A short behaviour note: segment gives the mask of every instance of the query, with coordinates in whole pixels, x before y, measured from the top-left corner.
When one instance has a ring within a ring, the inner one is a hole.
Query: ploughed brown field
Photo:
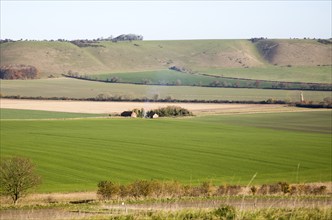
[[[107,114],[121,113],[123,111],[135,109],[135,108],[149,110],[167,106],[180,106],[191,111],[196,115],[222,113],[244,113],[267,112],[276,112],[299,111],[304,111],[305,109],[296,108],[285,105],[252,104],[230,104],[198,103],[174,103],[142,102],[107,102],[85,101],[69,101],[47,100],[29,100],[7,99],[0,99],[1,108],[19,109],[32,110],[39,110],[50,111],[67,112]]]

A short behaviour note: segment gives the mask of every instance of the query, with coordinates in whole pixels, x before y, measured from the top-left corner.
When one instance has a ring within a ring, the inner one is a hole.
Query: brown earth
[[[13,99],[0,99],[0,108],[13,109],[38,110],[50,111],[65,112],[85,113],[108,114],[120,113],[124,111],[143,108],[147,111],[156,108],[176,105],[187,109],[191,111],[196,115],[215,114],[251,113],[268,112],[278,112],[301,111],[308,111],[307,109],[291,107],[284,105],[250,104],[235,104],[193,103],[174,103],[142,102],[106,102],[84,101],[69,101],[47,100],[35,100]]]

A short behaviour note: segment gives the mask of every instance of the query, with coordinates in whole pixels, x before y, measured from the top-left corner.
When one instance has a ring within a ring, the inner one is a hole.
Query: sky
[[[10,0],[0,0],[1,6],[1,20],[0,39],[23,39],[38,40],[65,39],[69,40],[78,39],[93,39],[102,37],[106,38],[111,36],[115,37],[121,34],[136,34],[143,35],[144,40],[208,39],[246,39],[254,37],[281,38],[331,38],[332,34],[331,25],[332,15],[332,0],[316,0],[312,1],[290,0],[266,1],[223,1],[219,0],[209,1],[191,1],[187,0],[181,1],[142,1],[138,0],[130,1],[114,1],[110,0],[94,1],[67,1],[63,0],[35,1],[24,0],[20,1]]]

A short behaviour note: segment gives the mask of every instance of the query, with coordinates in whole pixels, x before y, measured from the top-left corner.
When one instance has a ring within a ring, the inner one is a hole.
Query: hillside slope
[[[52,74],[59,75],[70,71],[85,74],[117,72],[126,72],[143,71],[165,69],[175,65],[182,66],[193,69],[228,68],[237,68],[262,67],[276,64],[281,66],[285,65],[302,66],[331,65],[331,45],[325,45],[312,40],[265,40],[253,43],[247,40],[185,40],[181,41],[143,41],[121,42],[116,43],[110,42],[104,42],[96,43],[97,47],[79,47],[69,42],[23,41],[4,43],[0,44],[1,60],[1,65],[18,64],[22,64],[35,66],[40,72],[42,77],[46,77]],[[263,42],[279,45],[266,53],[265,55],[262,49]]]
[[[332,59],[332,45],[328,43],[328,45],[320,43],[315,40],[263,40],[256,43],[256,45],[265,60],[274,65],[283,66],[308,66],[327,65],[331,65]]]

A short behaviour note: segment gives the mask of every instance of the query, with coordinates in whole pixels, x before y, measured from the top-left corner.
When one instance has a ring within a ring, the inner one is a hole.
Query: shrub
[[[239,193],[241,190],[241,186],[235,185],[227,185],[226,188],[226,193],[229,195],[235,195],[239,194]]]
[[[250,193],[251,191],[252,195],[255,195],[258,189],[256,188],[258,187],[253,186],[250,188]]]
[[[226,193],[226,187],[222,185],[220,185],[217,189],[215,193],[215,195],[220,196],[227,194]]]
[[[131,189],[130,185],[126,186],[127,185],[120,185],[120,187],[119,196],[122,198],[126,198],[124,197],[130,196]]]
[[[269,190],[269,194],[276,194],[280,192],[281,192],[281,188],[279,184],[272,184],[268,186]]]
[[[214,187],[210,181],[206,181],[202,183],[200,187],[200,193],[201,195],[210,196],[212,194],[213,190]]]
[[[142,109],[133,109],[132,112],[135,112],[137,116],[138,117],[142,118],[145,117],[145,113],[146,115],[144,108],[140,108]]]
[[[229,205],[221,205],[220,207],[215,210],[215,215],[218,217],[220,217],[220,219],[224,219],[229,220],[235,219],[236,215],[236,211],[234,207]]]
[[[265,184],[264,184],[259,188],[258,193],[262,195],[266,195],[268,192],[268,186]]]
[[[282,193],[286,194],[290,192],[290,187],[288,183],[284,182],[279,182],[278,185],[280,186],[281,192],[284,192]]]
[[[290,192],[288,192],[292,195],[296,195],[298,192],[297,187],[293,185],[293,186],[290,187]]]
[[[311,193],[311,186],[309,185],[301,184],[297,186],[297,188],[298,194],[303,195],[307,195]]]
[[[323,194],[326,192],[326,188],[328,187],[324,186],[315,186],[313,187],[312,188],[311,193],[316,195]]]
[[[185,185],[183,188],[182,186],[179,182],[175,181],[170,181],[172,182],[164,182],[163,187],[163,192],[166,196],[175,197],[180,195],[180,196],[184,194],[185,192]]]
[[[110,181],[101,181],[100,183],[99,181],[97,195],[101,197],[103,199],[109,200],[110,199],[113,197],[118,196],[120,191],[120,185],[118,184],[116,184]]]
[[[146,197],[151,195],[153,191],[152,185],[150,181],[144,180],[138,180],[131,184],[131,189],[130,194],[136,198],[141,197]]]

